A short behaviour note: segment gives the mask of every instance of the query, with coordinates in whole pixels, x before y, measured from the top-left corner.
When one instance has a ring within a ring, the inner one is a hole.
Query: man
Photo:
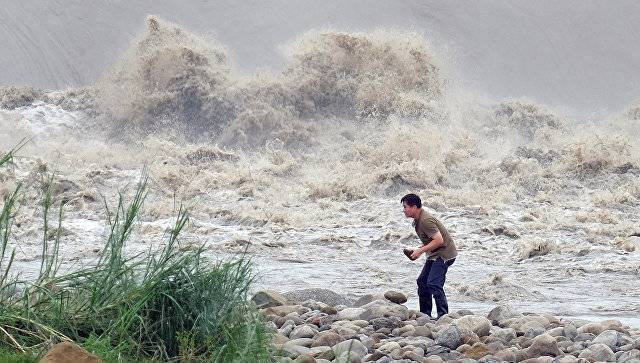
[[[445,293],[443,288],[448,268],[453,264],[457,255],[457,249],[449,233],[439,220],[422,209],[421,198],[415,194],[406,194],[401,200],[405,216],[414,219],[413,226],[423,245],[412,252],[410,256],[412,260],[419,258],[422,254],[426,254],[427,260],[417,280],[420,311],[430,316],[432,312],[432,297],[435,302],[438,318],[448,313],[448,305]]]

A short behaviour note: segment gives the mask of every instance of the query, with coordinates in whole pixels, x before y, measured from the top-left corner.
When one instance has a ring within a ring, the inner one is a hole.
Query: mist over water
[[[55,196],[66,201],[62,251],[71,265],[90,262],[102,245],[106,217],[101,196],[112,202],[121,188],[134,184],[146,164],[153,184],[143,219],[130,247],[130,253],[147,250],[163,235],[179,203],[188,206],[194,213],[182,248],[204,245],[215,260],[247,250],[253,257],[261,276],[257,286],[282,290],[328,286],[340,293],[355,295],[395,288],[407,292],[415,305],[415,279],[422,265],[405,260],[401,247],[419,244],[402,212],[398,198],[411,191],[423,196],[425,206],[448,226],[461,251],[446,284],[452,308],[486,309],[499,302],[509,302],[525,310],[592,318],[614,317],[638,326],[640,257],[640,226],[640,160],[638,95],[623,87],[631,96],[603,102],[598,107],[617,109],[595,120],[583,116],[597,111],[592,108],[569,112],[558,105],[574,108],[596,93],[596,82],[573,100],[560,95],[554,102],[541,103],[540,80],[523,69],[520,79],[529,79],[533,85],[529,99],[518,92],[493,102],[497,92],[486,90],[493,97],[481,97],[468,79],[460,78],[469,73],[455,51],[438,53],[444,40],[415,29],[416,18],[435,26],[447,19],[452,21],[468,13],[449,13],[450,8],[420,6],[408,2],[387,14],[395,29],[358,25],[345,32],[334,27],[307,28],[282,42],[280,58],[263,60],[277,65],[268,70],[247,71],[257,60],[239,61],[223,38],[191,30],[203,24],[173,22],[151,15],[110,66],[93,79],[63,83],[81,87],[41,90],[11,80],[0,87],[0,149],[8,150],[25,136],[30,141],[12,166],[0,170],[0,192],[4,197],[22,180],[25,194],[14,231],[19,266],[28,274],[40,251],[41,217],[36,207],[46,173],[56,172]],[[46,79],[52,73],[43,68],[41,80],[30,85],[55,84],[64,78]],[[415,11],[404,28],[395,23],[406,8]],[[617,75],[601,73],[598,81],[615,83]],[[490,10],[475,8],[479,23]],[[587,12],[596,5],[585,3],[575,10]],[[504,6],[488,3],[488,8],[506,11]],[[144,6],[134,5],[131,13],[144,11]],[[631,86],[636,73],[627,75]],[[371,15],[365,8],[361,21]]]

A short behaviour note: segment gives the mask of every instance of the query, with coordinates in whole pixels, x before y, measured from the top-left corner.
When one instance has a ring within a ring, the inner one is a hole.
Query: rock
[[[427,359],[423,360],[423,363],[437,363],[444,362],[444,361],[440,356],[436,355],[432,355],[427,357],[425,358]]]
[[[401,292],[390,290],[384,293],[384,297],[388,300],[394,303],[401,304],[407,302],[407,298],[406,295]]]
[[[463,355],[468,358],[472,359],[477,360],[491,353],[487,347],[482,343],[476,343],[469,349],[465,351]]]
[[[570,323],[564,327],[564,336],[571,340],[574,340],[578,333],[577,332],[577,328],[575,324],[574,323]]]
[[[391,341],[393,342],[388,342],[383,344],[379,347],[376,350],[384,354],[388,354],[397,349],[401,348],[400,344],[397,342]]]
[[[303,346],[309,348],[310,348],[314,340],[310,338],[298,338],[296,339],[292,339],[288,341],[289,343],[290,344],[299,346]]]
[[[464,334],[458,326],[453,325],[449,325],[444,328],[436,333],[436,338],[435,340],[437,344],[450,349],[455,349],[463,344],[462,338]]]
[[[515,330],[511,328],[495,328],[491,334],[490,336],[493,336],[497,338],[506,343],[507,343],[516,338],[517,334]]]
[[[340,310],[337,314],[337,319],[340,320],[356,320],[360,319],[360,317],[365,311],[365,309],[361,308],[346,308],[342,310]]]
[[[305,354],[301,354],[292,362],[297,363],[316,363],[316,359],[310,355]]]
[[[362,359],[368,352],[367,348],[357,339],[351,339],[339,343],[333,346],[332,349],[336,357],[336,362],[354,362],[353,358],[358,358],[357,362]]]
[[[599,362],[608,362],[615,361],[615,357],[613,351],[609,347],[604,344],[594,344],[589,347],[581,352],[578,356],[578,358],[583,358]]]
[[[310,311],[310,309],[301,305],[285,305],[279,306],[269,307],[261,310],[265,315],[269,315],[286,316],[292,313],[296,313],[300,315],[304,314]]]
[[[564,337],[564,327],[557,327],[547,331],[548,334],[554,337]]]
[[[310,350],[310,348],[305,347],[296,345],[289,342],[282,344],[281,351],[286,352],[289,357],[294,359],[300,355],[303,354],[309,354]]]
[[[54,345],[39,362],[42,363],[65,363],[69,362],[78,363],[101,363],[102,360],[73,343],[69,342],[63,342]]]
[[[603,332],[605,330],[601,324],[599,323],[589,323],[584,325],[577,328],[577,332],[580,334],[581,333],[588,333],[592,334],[596,336]]]
[[[456,325],[464,329],[472,331],[480,337],[484,336],[489,335],[491,326],[491,321],[485,317],[472,315],[467,315],[453,321],[452,324]]]
[[[544,325],[537,321],[529,321],[520,326],[518,332],[523,333],[525,337],[532,338],[542,334],[546,333],[546,329]]]
[[[280,333],[277,333],[272,336],[272,340],[273,344],[277,346],[281,346],[285,343],[290,340],[288,337]]]
[[[295,327],[292,331],[289,336],[291,339],[306,338],[313,338],[317,333],[317,331],[310,325],[304,324],[306,325],[300,325]]]
[[[515,362],[516,360],[516,353],[517,349],[515,348],[509,348],[498,352],[494,354],[495,358],[499,360],[500,361]]]
[[[413,351],[408,351],[403,353],[402,358],[407,360],[410,362],[423,362],[424,360],[424,358],[420,355]]]
[[[431,330],[428,326],[417,326],[414,331],[414,335],[420,337],[424,337],[433,338],[433,334]]]
[[[402,320],[407,320],[409,316],[408,312],[408,308],[404,306],[388,302],[388,301],[377,300],[372,302],[361,307],[365,311],[360,314],[360,319],[369,320],[369,321],[376,318],[389,317],[396,317]]]
[[[596,337],[594,334],[590,333],[580,333],[575,336],[574,341],[579,342],[588,341],[592,341]]]
[[[327,346],[331,347],[344,340],[340,335],[334,332],[330,331],[324,331],[319,333],[315,336],[314,341],[311,346],[312,347]]]
[[[392,329],[397,328],[403,326],[403,323],[401,319],[397,317],[383,317],[381,318],[376,318],[371,320],[370,323],[372,326],[374,330],[378,330],[382,328],[387,328]]]
[[[635,349],[628,351],[624,352],[618,356],[617,361],[619,363],[640,363],[640,350],[636,349]]]
[[[497,325],[502,326],[502,322],[509,319],[522,317],[523,315],[508,305],[499,305],[493,309],[488,313],[487,317],[493,325]]]
[[[266,308],[278,306],[287,305],[287,300],[283,296],[278,293],[274,291],[268,290],[264,290],[262,291],[258,291],[251,299],[255,304],[259,308]]]
[[[543,334],[534,338],[531,345],[525,351],[528,358],[532,358],[544,356],[552,356],[554,357],[560,355],[561,353],[558,347],[557,342],[553,337],[547,334]]]
[[[326,304],[330,306],[345,305],[349,305],[349,301],[343,296],[332,291],[328,289],[318,288],[311,288],[307,289],[303,289],[290,291],[282,294],[287,300],[294,302],[302,302],[308,300],[312,300]]]
[[[604,344],[612,349],[616,348],[619,344],[619,333],[614,330],[605,330],[592,340],[592,344]]]

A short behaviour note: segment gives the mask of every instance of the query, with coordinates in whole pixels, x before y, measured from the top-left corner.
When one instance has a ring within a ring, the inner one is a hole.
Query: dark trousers
[[[439,317],[448,313],[448,305],[446,296],[443,288],[445,281],[448,268],[454,263],[455,259],[450,260],[445,262],[441,257],[434,260],[427,260],[417,280],[420,311],[431,316],[432,308],[432,297],[435,301],[438,318]]]

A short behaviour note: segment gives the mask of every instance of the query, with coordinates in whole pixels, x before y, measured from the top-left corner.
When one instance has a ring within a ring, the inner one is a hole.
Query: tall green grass
[[[41,352],[53,343],[60,341],[75,341],[109,361],[165,361],[264,362],[269,360],[269,335],[259,314],[248,301],[248,290],[254,278],[249,261],[244,255],[229,261],[214,263],[205,258],[202,247],[185,250],[179,246],[179,235],[188,224],[189,212],[180,208],[159,249],[133,256],[126,254],[126,247],[133,233],[148,191],[147,176],[143,175],[129,203],[121,193],[116,206],[112,210],[105,201],[109,231],[104,247],[94,263],[69,272],[59,273],[62,261],[59,255],[64,206],[51,193],[51,177],[45,184],[42,201],[43,229],[42,249],[39,273],[36,279],[24,280],[12,271],[15,253],[8,248],[15,207],[20,194],[18,189],[4,202],[0,222],[0,349],[26,353]],[[57,228],[49,234],[52,209],[57,211]],[[11,155],[0,160],[11,160]]]

